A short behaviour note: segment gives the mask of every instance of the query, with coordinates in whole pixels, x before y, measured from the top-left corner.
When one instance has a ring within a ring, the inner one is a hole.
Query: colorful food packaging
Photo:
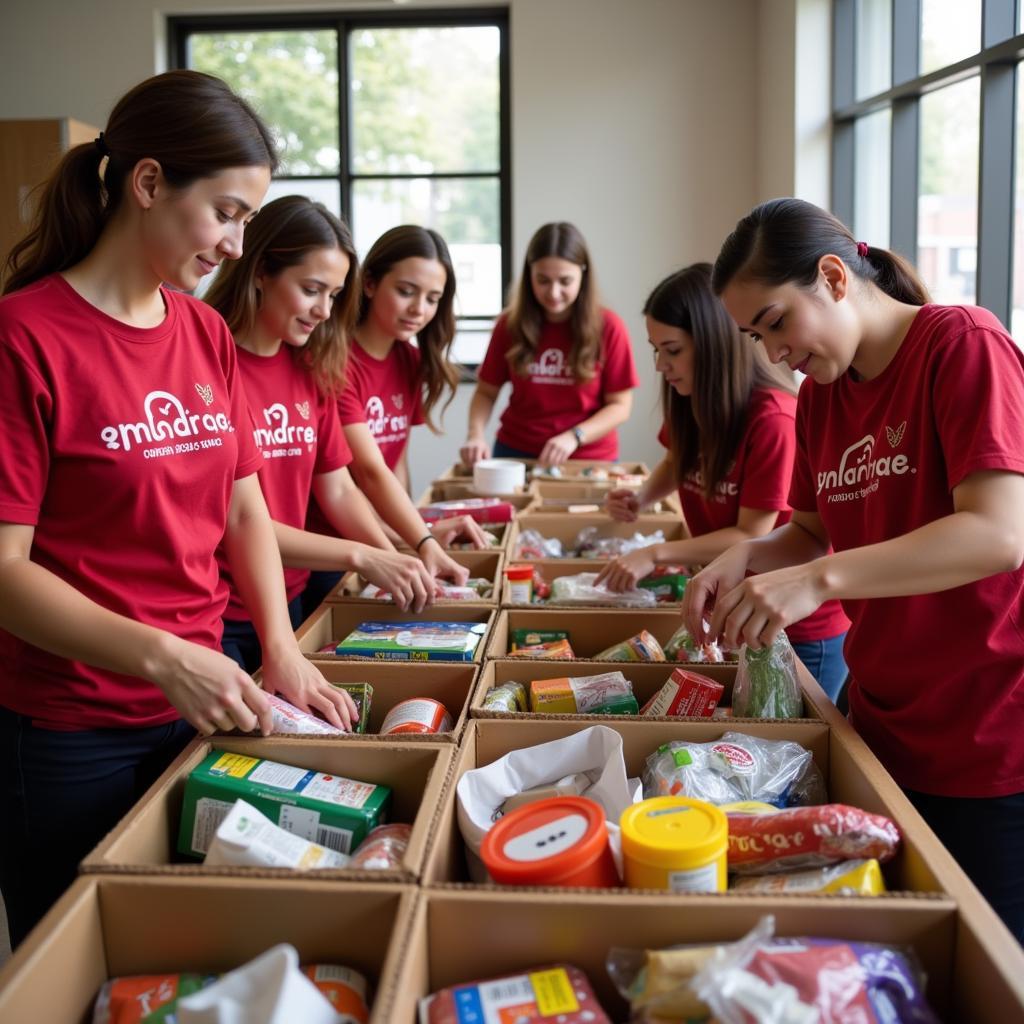
[[[796,673],[795,654],[784,632],[780,632],[770,647],[754,650],[745,645],[741,649],[739,664],[733,690],[732,705],[735,714],[744,717],[787,719],[800,717],[803,713],[803,699]]]
[[[534,713],[572,714],[637,715],[639,708],[631,684],[621,672],[616,671],[585,677],[535,680],[530,682],[530,708]]]
[[[509,565],[503,570],[506,581],[506,598],[509,603],[518,604],[530,604],[533,597],[533,585],[534,567],[530,564]]]
[[[381,736],[401,734],[434,734],[451,731],[453,727],[452,717],[442,703],[431,698],[411,698],[402,701],[392,707],[383,720],[379,732]]]
[[[410,825],[402,823],[393,823],[379,826],[373,829],[351,857],[349,864],[350,869],[375,870],[398,870],[402,868],[402,862],[409,843],[412,829]]]
[[[97,996],[90,1024],[161,1024],[171,1019],[178,1000],[201,990],[217,980],[217,975],[179,974],[130,976],[111,979],[104,983]]]
[[[686,574],[679,573],[672,574],[653,574],[638,581],[637,586],[642,589],[652,591],[659,602],[677,602],[682,601],[689,578]]]
[[[571,635],[567,632],[556,630],[515,629],[511,630],[511,642],[512,652],[523,646],[534,646],[560,640],[569,640]]]
[[[526,690],[522,683],[511,681],[490,688],[486,691],[483,701],[482,708],[489,711],[509,713],[524,712],[528,710],[528,702]]]
[[[369,726],[373,692],[373,686],[369,683],[333,683],[337,688],[345,690],[353,700],[358,714],[358,721],[354,724],[353,733],[364,734],[369,731]]]
[[[559,660],[573,660],[576,656],[568,640],[564,639],[517,647],[508,653],[507,657],[535,657]]]
[[[362,623],[336,647],[335,654],[371,658],[379,660],[453,661],[472,661],[477,647],[486,632],[486,624],[467,622],[379,622],[371,621]]]
[[[276,734],[328,735],[343,735],[345,731],[334,726],[313,714],[301,710],[275,694],[265,693],[271,705],[272,719],[272,732]]]
[[[710,1020],[711,1011],[693,992],[690,982],[707,961],[714,956],[718,946],[685,946],[658,950],[638,950],[613,947],[609,952],[606,964],[608,972],[622,996],[630,1003],[631,1021],[664,1024],[685,1024]]]
[[[434,580],[434,600],[451,600],[474,601],[490,598],[493,593],[493,582],[485,578],[468,578],[465,585],[460,586],[441,580]],[[374,584],[368,583],[359,594],[360,598],[393,602],[393,595],[390,591],[382,589]]]
[[[724,693],[724,686],[716,681],[678,667],[658,692],[646,702],[640,712],[641,716],[650,717],[676,716],[683,717],[711,717]]]
[[[594,656],[595,660],[606,660],[628,662],[664,662],[666,658],[663,650],[655,637],[645,629],[638,634],[612,646]]]
[[[313,964],[300,967],[301,972],[310,980],[340,1016],[339,1024],[367,1024],[369,1019],[368,986],[366,978],[356,970],[344,966],[324,964]]]
[[[787,873],[736,877],[730,884],[730,890],[766,893],[835,894],[869,896],[882,895],[886,890],[881,868],[876,858],[845,861],[833,865]]]
[[[580,573],[556,578],[552,584],[551,601],[569,605],[609,605],[625,607],[654,607],[657,602],[652,592],[637,589],[615,592],[608,590],[604,584],[595,585],[598,573]]]
[[[512,554],[514,560],[528,560],[548,558],[561,558],[563,554],[563,546],[560,540],[556,538],[545,538],[537,530],[528,529],[522,531],[518,536]]]
[[[419,1019],[422,1024],[465,1024],[470,1018],[481,1022],[528,1021],[532,1024],[613,1024],[599,1003],[584,972],[572,965],[558,964],[526,972],[442,989],[419,1002]]]
[[[206,854],[217,829],[238,799],[244,799],[281,828],[340,853],[348,853],[357,846],[372,828],[383,822],[391,800],[391,791],[388,787],[215,749],[190,774],[186,782],[178,840],[178,851],[188,857],[201,858]]]
[[[514,518],[516,510],[512,503],[493,497],[485,498],[468,498],[438,502],[416,509],[427,525],[443,519],[465,515],[473,519],[478,523],[508,523]]]
[[[667,660],[694,663],[721,663],[725,661],[723,653],[717,642],[712,642],[698,645],[685,625],[681,625],[672,636],[664,648]]]
[[[552,586],[544,577],[539,569],[535,568],[533,574],[533,598],[534,602],[542,602],[550,599],[552,591]]]

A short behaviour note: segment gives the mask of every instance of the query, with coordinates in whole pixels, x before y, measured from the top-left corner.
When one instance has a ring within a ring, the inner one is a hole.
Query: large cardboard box
[[[538,481],[575,483],[582,482],[595,482],[592,474],[594,470],[603,469],[609,471],[613,469],[629,475],[648,475],[650,471],[648,466],[642,462],[632,461],[619,461],[571,459],[560,465],[561,475],[557,477],[537,477]],[[460,463],[453,464],[436,482],[472,480],[473,468]],[[536,459],[518,459],[526,465],[528,479],[537,463]]]
[[[945,892],[956,887],[973,887],[959,871],[951,869],[949,856],[906,798],[872,757],[862,762],[863,751],[851,752],[842,736],[823,722],[796,720],[787,722],[741,721],[634,721],[611,716],[586,723],[606,726],[621,734],[628,777],[641,777],[646,758],[662,744],[674,740],[706,742],[718,739],[727,730],[769,739],[794,741],[809,750],[822,772],[830,800],[888,816],[898,824],[904,837],[898,855],[883,868],[890,891]],[[579,731],[582,722],[576,717],[549,716],[549,720],[474,720],[465,732],[422,878],[426,884],[464,883],[470,881],[464,845],[456,817],[456,785],[466,771],[492,763],[513,751],[561,738]]]
[[[597,527],[599,537],[631,538],[637,533],[647,536],[660,529],[666,541],[683,539],[686,535],[683,520],[674,516],[643,514],[633,523],[624,523],[611,519],[607,514],[579,515],[570,516],[529,511],[518,517],[512,524],[506,551],[507,561],[539,562],[543,559],[521,558],[516,557],[518,535],[528,530],[535,530],[546,539],[557,538],[563,545],[563,558],[573,558],[576,540],[581,531],[590,527]],[[594,567],[601,563],[597,560],[591,560]]]
[[[396,978],[419,892],[411,887],[387,885],[373,887],[311,881],[285,882],[267,879],[144,878],[127,876],[92,876],[78,879],[0,971],[0,1019],[9,1024],[81,1024],[92,1019],[92,1005],[101,986],[112,977],[189,972],[218,974],[237,968],[280,942],[295,946],[301,963],[328,963],[351,967],[363,974],[370,984],[372,1024],[386,1024],[389,1019],[381,997],[383,981]]]
[[[602,510],[609,492],[621,485],[616,481],[603,481],[587,483],[539,479],[532,484],[536,495],[533,511],[541,513],[566,513],[579,506],[596,505]],[[656,514],[663,513],[681,515],[681,507],[678,494],[673,493],[646,509],[644,514]],[[637,490],[635,486],[629,489]]]
[[[344,603],[326,602],[303,623],[295,633],[300,650],[309,658],[317,660],[341,660],[341,656],[322,650],[326,645],[339,643],[362,623],[369,621],[402,622],[427,622],[442,621],[484,623],[488,628],[478,644],[471,661],[478,664],[483,660],[489,634],[495,613],[494,606],[475,603],[453,602],[437,608],[431,606],[418,613],[404,610],[383,602],[377,602],[370,606],[365,603],[348,602]],[[373,662],[379,659],[348,657],[344,660],[354,660],[362,663]]]
[[[260,739],[222,736],[196,740],[170,765],[139,802],[82,862],[83,873],[109,872],[160,875],[306,878],[380,882],[407,882],[419,877],[435,818],[439,812],[454,749],[450,744],[379,743],[374,745],[341,742],[328,739]],[[210,867],[193,861],[185,862],[176,852],[186,780],[192,769],[214,750],[256,757],[357,780],[388,786],[393,791],[389,821],[412,824],[412,833],[401,869],[374,871],[336,869],[302,872],[281,868]]]
[[[535,495],[534,487],[529,480],[521,487],[510,493],[490,492],[485,493],[477,490],[471,478],[463,480],[441,480],[431,483],[425,490],[416,503],[420,506],[436,502],[478,497],[498,497],[505,501],[511,501],[520,511],[531,505]]]

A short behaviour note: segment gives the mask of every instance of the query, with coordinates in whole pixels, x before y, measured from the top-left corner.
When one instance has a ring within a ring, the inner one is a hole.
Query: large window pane
[[[445,179],[356,180],[353,184],[353,227],[357,249],[362,257],[380,234],[398,224],[411,223],[433,228],[444,237],[450,248],[458,283],[458,311],[462,316],[492,315],[502,307],[500,234],[499,227],[499,184],[497,178]]]
[[[1017,64],[1017,77],[1015,182],[1012,295],[1011,332],[1018,343],[1024,346],[1024,65]]]
[[[976,298],[977,229],[980,101],[980,80],[976,77],[923,96],[920,102],[920,180],[918,222],[918,265],[935,301],[946,303],[973,303]]]
[[[858,99],[885,91],[891,86],[892,48],[892,0],[857,0],[856,38],[856,95]]]
[[[955,63],[978,52],[981,45],[981,20],[982,0],[921,0],[921,50],[920,71],[924,74],[949,64]]]
[[[194,34],[189,37],[188,66],[220,77],[255,106],[274,132],[282,151],[281,174],[337,174],[339,169],[337,36],[334,30],[306,31],[279,31]]]
[[[361,29],[350,37],[352,88],[351,170],[358,174],[435,173],[497,171],[499,164],[499,60],[500,34],[497,26],[400,29]]]
[[[887,108],[860,118],[855,123],[854,231],[858,239],[875,246],[888,247],[890,234],[891,127],[892,121],[891,109]]]
[[[290,195],[302,195],[314,201],[322,203],[329,211],[340,217],[341,213],[339,184],[337,180],[292,180],[285,178],[276,178],[271,182],[263,206],[275,199]]]

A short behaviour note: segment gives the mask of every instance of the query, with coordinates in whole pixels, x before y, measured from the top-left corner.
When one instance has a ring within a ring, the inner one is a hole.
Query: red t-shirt
[[[895,357],[881,375],[869,381],[855,381],[849,374],[825,387],[806,381],[800,392],[797,419],[798,452],[791,497],[793,507],[818,511],[837,552],[896,538],[954,512],[952,490],[970,474],[991,469],[1024,473],[1024,357],[992,314],[980,308],[928,305],[921,308]],[[962,797],[989,797],[1024,791],[1024,568],[943,592],[909,597],[843,601],[853,624],[845,647],[853,681],[850,693],[851,721],[900,784],[926,793]]]
[[[0,521],[35,526],[32,559],[105,608],[209,648],[218,649],[226,594],[220,585],[215,551],[224,533],[233,481],[258,471],[260,464],[230,332],[219,315],[203,302],[164,288],[167,313],[162,325],[149,329],[132,328],[98,311],[55,274],[0,300],[0,422],[5,443],[0,450]],[[154,683],[55,656],[0,630],[0,704],[45,726],[67,729],[153,726],[180,717]]]
[[[588,419],[605,405],[606,395],[636,388],[638,381],[629,336],[623,321],[611,310],[603,310],[603,329],[600,352],[593,379],[583,382],[576,381],[569,364],[572,336],[569,322],[543,323],[535,360],[529,364],[526,377],[513,373],[506,357],[512,342],[504,316],[497,321],[484,360],[479,369],[479,380],[498,388],[511,380],[512,392],[496,438],[507,446],[537,456],[551,437],[568,430]],[[619,451],[617,431],[611,431],[601,439],[580,446],[572,456],[578,459],[617,460]]]
[[[795,427],[796,397],[773,388],[759,388],[752,391],[747,411],[747,423],[733,463],[709,500],[704,494],[703,477],[699,468],[686,474],[680,484],[679,493],[685,521],[693,537],[738,525],[740,507],[778,512],[776,527],[790,520],[791,511],[787,500],[791,480],[795,449]],[[786,628],[790,641],[809,642],[839,636],[850,627],[839,601],[828,601],[810,616]],[[669,447],[668,430],[663,426],[658,439],[665,447]]]
[[[350,464],[352,456],[338,418],[336,402],[321,394],[310,371],[298,364],[288,346],[283,345],[273,357],[261,357],[241,348],[237,349],[238,363],[255,427],[254,438],[263,458],[259,480],[272,520],[300,529],[304,527],[311,494],[313,476],[331,472]],[[232,581],[223,549],[218,549],[222,577],[229,588],[230,597],[224,618],[247,621],[250,617]],[[286,568],[284,572],[288,600],[293,599],[305,588],[310,570]]]

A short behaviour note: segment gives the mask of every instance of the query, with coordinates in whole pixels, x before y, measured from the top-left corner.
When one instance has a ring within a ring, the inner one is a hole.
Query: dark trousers
[[[338,585],[344,573],[332,571],[312,571],[305,589],[300,596],[301,604],[301,622],[310,617],[319,607],[326,598]]]
[[[0,886],[6,906],[12,947],[18,945],[74,879],[79,862],[113,828],[194,735],[194,729],[181,719],[159,727],[90,730],[65,732],[34,727],[30,719],[0,707]]]
[[[511,447],[496,439],[492,449],[492,458],[499,458],[522,459],[536,459],[540,453],[531,453]]]
[[[1024,793],[992,798],[963,798],[936,796],[907,790],[906,795],[1020,943],[1024,944]]]
[[[223,623],[223,634],[221,644],[222,651],[247,672],[251,674],[262,665],[262,651],[260,641],[253,624],[250,620],[232,620],[224,618]],[[288,614],[294,630],[305,620],[301,609],[302,595],[297,595],[288,605]]]

